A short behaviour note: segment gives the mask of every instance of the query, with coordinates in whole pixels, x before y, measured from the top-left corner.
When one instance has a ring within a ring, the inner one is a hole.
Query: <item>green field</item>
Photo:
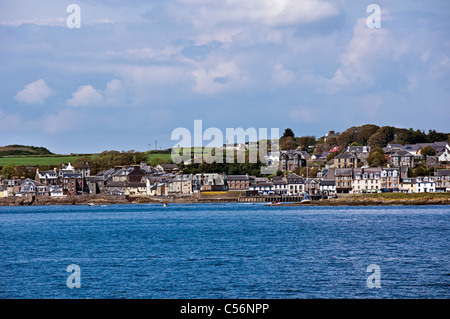
[[[171,160],[171,154],[169,153],[161,153],[157,154],[149,154],[147,160],[149,164],[151,160],[155,158],[160,158],[167,161]]]
[[[35,166],[58,165],[63,163],[67,164],[68,162],[72,162],[80,156],[72,155],[73,156],[67,155],[69,156],[34,156],[12,157],[4,157],[0,158],[0,166],[4,166],[5,164],[12,163],[17,166],[22,165],[31,166]]]
[[[6,164],[11,163],[17,166],[21,165],[32,166],[37,166],[58,165],[63,163],[74,162],[78,158],[82,156],[74,155],[63,155],[61,156],[22,156],[0,157],[0,166],[4,166]],[[163,153],[157,154],[148,154],[148,162],[155,158],[160,158],[167,161],[171,160],[171,154]],[[96,156],[95,154],[90,156],[92,157]]]

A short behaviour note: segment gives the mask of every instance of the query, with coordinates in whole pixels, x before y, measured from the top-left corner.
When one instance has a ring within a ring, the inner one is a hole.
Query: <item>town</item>
[[[277,165],[278,173],[267,176],[259,176],[246,174],[236,175],[219,172],[185,173],[190,165],[189,161],[181,164],[165,163],[151,165],[144,161],[137,164],[115,166],[91,175],[91,168],[88,162],[74,165],[70,162],[52,170],[40,170],[36,167],[34,179],[15,176],[7,177],[0,175],[0,197],[13,197],[48,196],[57,198],[70,196],[100,194],[117,196],[162,198],[174,196],[187,198],[196,194],[223,194],[237,192],[245,197],[286,196],[304,198],[310,196],[316,198],[334,198],[344,194],[355,194],[388,192],[411,193],[427,193],[450,192],[450,146],[447,141],[409,144],[388,143],[384,148],[353,144],[343,147],[336,146],[326,151],[317,152],[318,145],[308,146],[309,151],[290,145],[281,139],[281,150],[276,152],[268,152],[264,159],[266,164]],[[244,152],[250,146],[246,143],[223,146]],[[338,139],[340,134],[330,130],[324,137],[325,142]],[[282,149],[288,145],[288,149]]]

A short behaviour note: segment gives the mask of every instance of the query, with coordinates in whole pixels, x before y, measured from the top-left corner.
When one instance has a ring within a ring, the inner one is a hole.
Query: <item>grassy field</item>
[[[11,163],[17,166],[22,165],[31,166],[35,166],[58,165],[63,163],[67,164],[69,162],[73,163],[76,159],[81,157],[76,155],[64,155],[60,156],[22,156],[0,157],[0,166],[4,166],[6,164]],[[148,162],[155,158],[160,158],[164,160],[171,160],[171,154],[166,154],[149,154],[148,158]],[[90,157],[95,157],[96,155],[94,154]]]
[[[171,156],[170,152],[169,154],[164,153],[161,153],[157,154],[150,154],[149,153],[148,158],[147,160],[149,164],[151,160],[155,158],[160,158],[166,160],[171,160]]]
[[[34,156],[12,157],[4,157],[0,158],[0,166],[4,166],[5,164],[12,163],[17,166],[21,165],[32,166],[58,165],[63,163],[67,164],[68,162],[72,162],[79,156],[73,155],[69,155],[67,156]],[[96,155],[91,155],[94,156]]]

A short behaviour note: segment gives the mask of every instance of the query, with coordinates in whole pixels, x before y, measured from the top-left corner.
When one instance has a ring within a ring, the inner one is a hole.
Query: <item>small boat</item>
[[[299,203],[309,203],[312,201],[310,199],[306,198],[304,199]]]
[[[272,205],[278,205],[282,203],[279,201],[275,201],[270,204]]]
[[[93,207],[100,206],[93,203],[89,203],[88,205],[89,207]]]

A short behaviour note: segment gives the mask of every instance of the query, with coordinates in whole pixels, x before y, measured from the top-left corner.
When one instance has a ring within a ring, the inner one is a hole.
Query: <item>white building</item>
[[[365,193],[378,192],[381,187],[381,169],[375,168],[367,168],[365,169],[355,169],[355,175],[352,181],[352,193],[356,194]]]
[[[417,177],[416,180],[415,188],[415,192],[419,193],[428,192],[434,192],[436,191],[435,186],[435,177],[430,176],[427,176],[423,177]]]

